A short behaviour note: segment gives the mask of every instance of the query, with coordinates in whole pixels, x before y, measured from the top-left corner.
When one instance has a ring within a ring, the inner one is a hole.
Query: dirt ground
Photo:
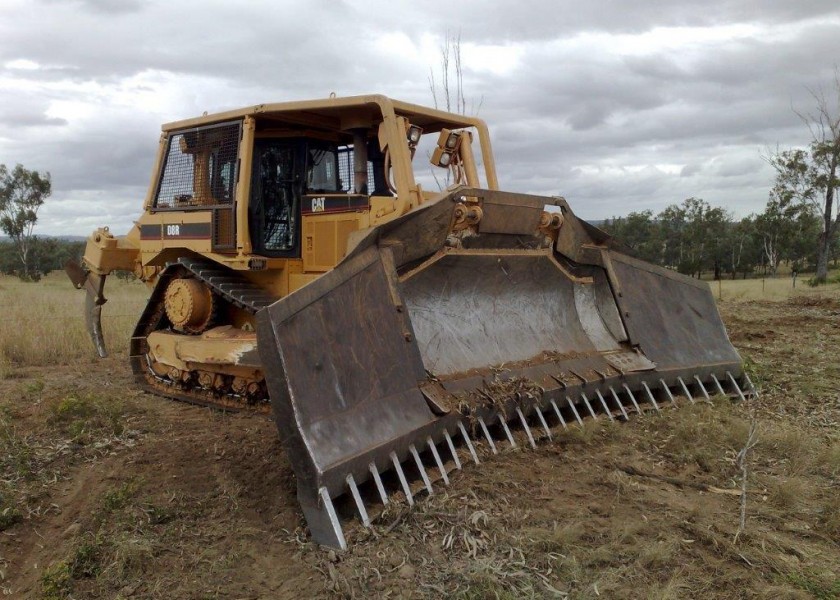
[[[309,541],[294,495],[294,478],[271,422],[264,417],[222,414],[134,391],[125,355],[81,364],[13,368],[4,375],[0,415],[0,592],[22,598],[532,598],[840,598],[840,360],[840,294],[780,301],[723,302],[720,310],[762,396],[737,406],[718,398],[713,406],[680,402],[683,408],[635,417],[621,426],[599,421],[557,432],[532,450],[523,445],[491,457],[483,447],[481,466],[470,465],[411,510],[392,505],[378,516],[371,531],[349,523],[347,552],[320,549]],[[750,453],[745,531],[738,536],[741,474],[735,459],[755,421],[758,443]]]

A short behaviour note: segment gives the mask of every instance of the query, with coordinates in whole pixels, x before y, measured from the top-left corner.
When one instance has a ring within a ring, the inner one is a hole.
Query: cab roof
[[[340,132],[351,128],[378,125],[384,117],[392,112],[396,115],[406,117],[410,122],[423,128],[425,132],[434,132],[445,128],[449,129],[485,126],[482,120],[392,99],[382,95],[363,95],[346,97],[332,97],[324,99],[263,104],[168,123],[161,126],[164,132],[209,125],[221,122],[251,117],[265,125],[283,127],[290,126]]]

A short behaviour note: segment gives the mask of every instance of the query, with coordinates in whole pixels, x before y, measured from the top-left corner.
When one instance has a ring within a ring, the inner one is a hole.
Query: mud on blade
[[[583,398],[600,399],[605,413],[613,414],[605,399],[640,390],[651,396],[698,383],[741,379],[741,360],[728,339],[708,285],[625,256],[605,234],[575,218],[564,200],[476,189],[459,189],[369,233],[332,272],[258,313],[259,347],[277,424],[297,477],[299,499],[316,542],[341,547],[345,542],[331,499],[351,492],[365,521],[367,517],[357,487],[372,479],[385,499],[379,474],[396,469],[404,484],[403,460],[417,466],[430,492],[432,488],[417,452],[429,449],[440,467],[437,445],[450,449],[453,435],[505,423],[534,416],[544,424],[546,415],[573,407]]]

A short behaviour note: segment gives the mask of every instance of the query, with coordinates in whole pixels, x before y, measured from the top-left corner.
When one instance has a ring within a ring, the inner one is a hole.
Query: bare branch
[[[738,453],[736,457],[736,465],[741,471],[740,519],[739,522],[739,527],[734,540],[736,543],[741,533],[745,532],[746,522],[747,492],[748,470],[748,455],[750,451],[758,442],[757,433],[757,423],[754,418],[751,422],[750,427],[745,445]]]
[[[454,40],[454,54],[456,77],[456,95],[456,110],[461,114],[466,114],[466,103],[463,88],[463,75],[461,55],[461,33],[459,29],[457,36]]]
[[[438,96],[435,79],[434,73],[434,69],[430,66],[428,80],[431,94],[433,99],[435,109],[439,108],[438,107]]]

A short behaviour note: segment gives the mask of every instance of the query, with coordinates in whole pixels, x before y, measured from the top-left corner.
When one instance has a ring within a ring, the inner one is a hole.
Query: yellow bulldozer
[[[130,363],[138,383],[152,393],[218,408],[272,413],[297,481],[297,495],[315,542],[336,547],[346,546],[337,500],[353,508],[368,527],[370,499],[386,504],[397,496],[412,504],[417,493],[430,493],[466,460],[497,452],[499,443],[530,445],[586,418],[628,419],[630,415],[719,393],[742,398],[753,388],[728,337],[707,284],[633,258],[622,245],[575,215],[564,198],[500,192],[488,129],[482,120],[373,95],[260,105],[164,125],[143,212],[126,237],[116,237],[103,227],[89,237],[82,263],[68,263],[67,272],[76,286],[87,290],[86,318],[96,350],[106,356],[100,321],[106,277],[115,270],[131,271],[150,286],[150,297],[130,340]],[[448,185],[441,191],[426,191],[417,180],[419,158]]]

